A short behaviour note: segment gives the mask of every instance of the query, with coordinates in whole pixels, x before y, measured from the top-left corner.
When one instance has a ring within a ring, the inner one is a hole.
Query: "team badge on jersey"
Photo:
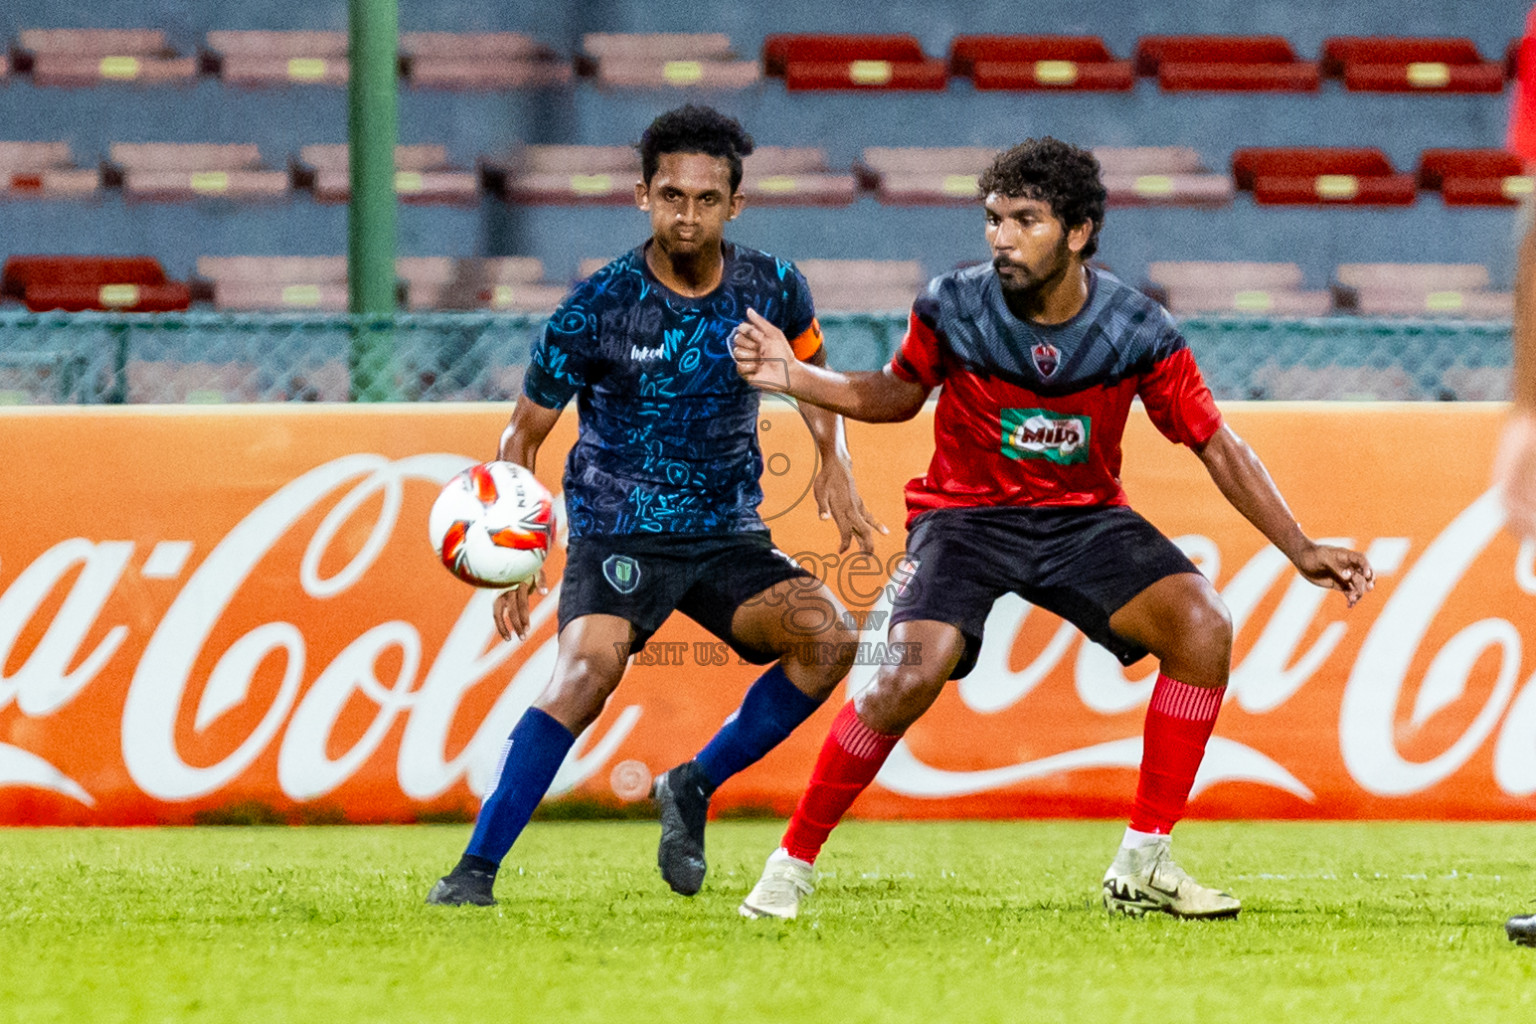
[[[1066,415],[1043,409],[1001,409],[1000,414],[1003,455],[1015,459],[1045,459],[1061,466],[1088,461],[1091,418],[1083,415]]]
[[[604,577],[615,590],[622,594],[632,593],[638,585],[641,575],[641,570],[637,561],[630,556],[614,554],[608,557],[604,562],[602,568]]]
[[[1055,373],[1060,364],[1059,351],[1054,345],[1042,342],[1033,346],[1031,353],[1034,364],[1042,377],[1049,378]]]

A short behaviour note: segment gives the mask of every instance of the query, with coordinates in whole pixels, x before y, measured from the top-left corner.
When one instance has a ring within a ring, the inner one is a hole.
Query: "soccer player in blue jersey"
[[[821,335],[806,282],[791,263],[723,240],[723,227],[742,211],[742,161],[754,145],[739,123],[710,108],[688,105],[657,117],[640,139],[643,179],[635,186],[636,204],[650,216],[652,237],[576,286],[547,323],[500,445],[499,458],[532,468],[541,445],[571,397],[577,398],[580,435],[565,464],[564,487],[570,540],[558,612],[558,656],[552,682],[512,730],[494,788],[486,797],[460,864],[430,890],[427,903],[490,905],[497,870],[577,737],[598,717],[628,662],[673,610],[682,611],[754,664],[775,663],[750,686],[739,709],[695,758],[658,778],[655,791],[663,822],[658,864],[671,889],[688,896],[698,891],[706,873],[703,832],[710,796],[720,784],[767,753],[815,710],[847,673],[856,635],[843,624],[843,609],[827,587],[775,547],[758,512],[763,461],[757,441],[758,393],[737,374],[731,353],[732,334],[752,308],[791,339],[794,357],[824,364]],[[807,405],[801,410],[821,457],[813,489],[823,515],[836,521],[845,551],[852,540],[871,551],[876,524],[856,494],[841,417]],[[530,592],[542,579],[499,594],[494,613],[502,637],[527,635]],[[833,657],[792,657],[824,643]]]

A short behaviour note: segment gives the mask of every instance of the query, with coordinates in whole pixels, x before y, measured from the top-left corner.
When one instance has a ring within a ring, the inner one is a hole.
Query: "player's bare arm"
[[[1364,555],[1353,550],[1314,542],[1302,531],[1258,456],[1230,427],[1223,425],[1196,451],[1213,480],[1227,500],[1291,561],[1305,578],[1317,585],[1343,591],[1351,607],[1374,587],[1374,572]]]
[[[516,403],[508,425],[501,435],[497,459],[521,465],[533,471],[539,448],[559,418],[560,409],[548,409],[521,395]],[[535,588],[542,594],[549,592],[542,567],[534,579],[499,594],[496,600],[493,615],[498,632],[504,640],[510,640],[513,635],[525,640],[530,619],[529,598]]]
[[[779,392],[849,418],[865,422],[896,422],[911,419],[922,407],[930,389],[901,380],[887,368],[878,371],[844,372],[796,360],[784,333],[752,309],[747,311],[747,320],[736,331],[732,353],[743,378],[760,389]]]
[[[816,442],[820,465],[812,485],[820,518],[832,520],[839,530],[840,540],[839,554],[846,552],[855,538],[864,553],[873,553],[875,533],[888,534],[889,530],[868,511],[857,489],[852,470],[852,460],[848,449],[844,419],[837,414],[807,402],[799,405],[801,415]],[[805,361],[822,368],[827,363],[824,346]]]
[[[1502,492],[1510,531],[1522,536],[1536,538],[1536,208],[1528,208],[1522,213],[1528,223],[1518,252],[1515,285],[1513,400],[1513,409],[1503,431],[1495,464],[1495,479]]]

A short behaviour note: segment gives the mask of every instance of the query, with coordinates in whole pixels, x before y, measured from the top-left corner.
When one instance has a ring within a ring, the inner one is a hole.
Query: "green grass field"
[[[421,901],[432,880],[453,863],[468,833],[465,826],[115,830],[0,830],[0,1021],[464,1021],[468,1022],[1113,1021],[1531,1021],[1536,1013],[1536,951],[1509,944],[1501,924],[1536,898],[1536,828],[1492,825],[1186,823],[1175,848],[1190,872],[1245,899],[1242,917],[1228,922],[1111,919],[1097,905],[1097,883],[1122,829],[1116,822],[848,823],[822,857],[818,889],[797,922],[742,921],[735,909],[779,835],[780,822],[712,822],[710,878],[694,900],[670,895],[654,870],[654,822],[534,823],[502,871],[498,908],[427,908]]]

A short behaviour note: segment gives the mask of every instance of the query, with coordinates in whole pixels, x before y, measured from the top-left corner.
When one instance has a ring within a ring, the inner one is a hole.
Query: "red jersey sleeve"
[[[1138,385],[1138,394],[1142,399],[1149,417],[1162,434],[1174,442],[1190,446],[1203,445],[1222,426],[1222,417],[1188,346],[1180,343],[1176,348],[1157,359]]]
[[[941,383],[944,374],[939,338],[931,319],[914,308],[910,316],[908,330],[901,344],[890,363],[891,372],[900,379],[932,389]]]
[[[1507,143],[1507,148],[1525,160],[1528,165],[1536,165],[1536,6],[1527,16],[1524,34],[1519,46],[1517,60],[1517,75],[1514,89]]]

